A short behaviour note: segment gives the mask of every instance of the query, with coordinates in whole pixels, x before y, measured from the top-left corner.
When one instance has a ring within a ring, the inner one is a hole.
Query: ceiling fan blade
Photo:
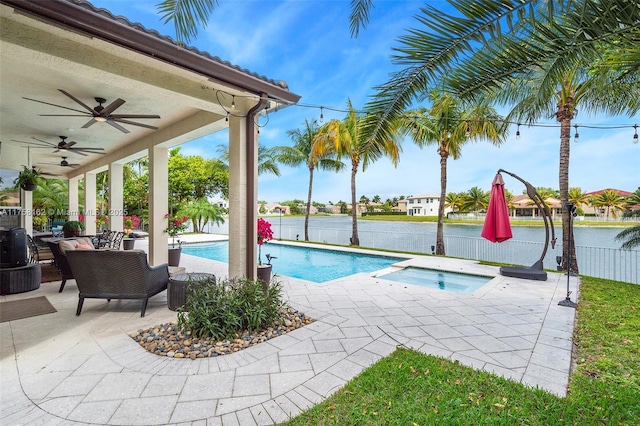
[[[117,119],[109,120],[109,123],[113,122],[111,121],[116,121],[122,123],[147,128],[155,130],[158,130],[158,127],[153,126],[141,123],[139,123],[127,120]]]
[[[68,148],[70,148],[76,144],[76,142],[75,141],[71,141],[67,143],[65,143],[65,147]]]
[[[86,156],[88,155],[84,153],[77,149],[74,149],[70,150],[65,150],[66,152],[70,152],[78,154],[79,155]]]
[[[39,116],[43,116],[60,117],[83,117],[92,116],[89,114],[77,115],[61,114],[39,114]],[[79,112],[81,112],[80,110]]]
[[[108,116],[109,115],[118,108],[126,102],[122,99],[118,98],[102,110],[100,111],[100,115],[104,116]]]
[[[72,95],[65,91],[61,89],[58,89],[59,91],[77,103],[82,106],[93,115],[95,114],[95,111],[90,107],[85,104],[81,101],[76,98]]]
[[[123,127],[118,124],[113,120],[107,120],[107,124],[108,124],[119,130],[124,133],[131,133],[127,129]]]
[[[40,103],[56,107],[65,109],[82,113],[86,112],[84,111],[78,110],[76,109],[63,106],[50,103],[38,100],[25,97],[22,98],[24,99]]]
[[[159,119],[162,118],[158,115],[150,115],[128,114],[112,114],[110,117],[113,119]]]
[[[91,126],[96,123],[96,121],[93,117],[91,120],[86,123],[86,124],[81,127],[83,128],[87,128]]]

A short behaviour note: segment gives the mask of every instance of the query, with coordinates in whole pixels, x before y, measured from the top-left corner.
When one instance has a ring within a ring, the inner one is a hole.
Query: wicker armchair
[[[141,317],[144,317],[149,298],[167,289],[167,285],[169,281],[169,272],[167,264],[152,267],[148,264],[146,253],[140,251],[100,250],[75,250],[66,252],[68,261],[79,290],[79,300],[76,315],[80,315],[85,298],[122,299],[143,299],[141,310]]]

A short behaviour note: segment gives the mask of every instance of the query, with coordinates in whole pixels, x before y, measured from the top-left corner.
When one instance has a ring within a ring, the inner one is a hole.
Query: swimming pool
[[[272,256],[273,273],[319,283],[323,283],[329,281],[362,272],[372,272],[386,268],[395,263],[407,259],[401,258],[339,251],[277,244],[262,245],[262,259],[265,263],[267,254]],[[183,253],[228,263],[228,240],[214,243],[187,245],[182,246]]]
[[[408,284],[418,285],[436,289],[465,293],[472,293],[493,279],[492,277],[488,277],[476,275],[414,267],[408,267],[401,270],[378,276],[380,278]]]

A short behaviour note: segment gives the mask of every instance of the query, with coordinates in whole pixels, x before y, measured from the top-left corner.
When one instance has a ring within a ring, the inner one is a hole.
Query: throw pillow
[[[89,250],[93,250],[93,247],[87,244],[77,244],[76,249],[82,249]]]

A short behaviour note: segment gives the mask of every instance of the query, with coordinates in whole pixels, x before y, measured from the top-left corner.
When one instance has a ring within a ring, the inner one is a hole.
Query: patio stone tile
[[[231,397],[233,386],[233,382],[235,374],[232,372],[223,372],[219,373],[212,373],[202,376],[188,376],[182,392],[179,398],[179,402],[194,401],[208,399],[218,399]]]
[[[275,424],[273,420],[265,407],[261,405],[257,405],[250,408],[250,410],[255,420],[258,425],[268,425]]]
[[[435,315],[433,311],[427,307],[420,305],[417,305],[408,307],[407,306],[403,307],[404,312],[408,315],[414,318],[431,316]]]
[[[91,402],[98,401],[105,401],[119,399],[137,398],[141,395],[151,378],[149,374],[134,372],[123,372],[118,374],[111,373],[104,376],[100,382],[88,393],[85,401]]]
[[[334,375],[327,372],[321,372],[315,376],[305,382],[304,387],[308,388],[314,392],[325,397],[330,395],[345,384],[346,380],[340,378]]]
[[[416,317],[415,319],[423,326],[427,326],[443,324],[443,320],[442,322],[438,317],[434,315],[435,316],[430,316]]]
[[[365,320],[368,326],[378,326],[390,324],[390,320],[383,316],[368,316],[370,317],[365,317]]]
[[[490,335],[485,335],[481,336],[467,336],[463,339],[479,350],[488,353],[501,352],[513,350],[514,348],[503,342],[502,340]]]
[[[57,385],[47,396],[49,398],[55,398],[78,395],[87,395],[105,376],[101,374],[94,375],[81,375],[83,376],[70,375]]]
[[[341,328],[345,338],[349,339],[361,337],[368,337],[370,336],[366,329],[360,326],[351,326],[347,327],[343,327]]]
[[[148,397],[178,395],[181,393],[187,379],[187,376],[181,376],[177,375],[173,376],[161,376],[152,376],[141,394],[142,397]]]
[[[463,339],[458,337],[450,338],[439,339],[439,342],[443,345],[448,349],[454,352],[457,351],[475,349],[475,347],[467,342]]]
[[[284,355],[278,357],[279,365],[279,372],[291,372],[308,370],[312,369],[311,362],[308,355],[292,355],[288,356]]]
[[[521,382],[524,372],[525,368],[507,368],[490,363],[486,363],[483,368],[483,370],[497,375],[504,378],[517,382]]]
[[[336,339],[341,339],[346,337],[340,327],[335,327],[335,326],[328,329],[318,333],[311,338],[315,341],[321,340]]]
[[[215,400],[197,400],[199,401],[183,402],[177,402],[174,406],[173,412],[171,414],[169,422],[174,423],[199,421],[197,420],[207,419],[216,415],[217,401]]]
[[[236,411],[239,411],[245,409],[250,409],[253,413],[252,407],[259,406],[264,402],[270,400],[270,395],[266,394],[261,395],[245,396],[240,397],[226,398],[218,400],[216,411],[216,415],[220,416],[226,414]]]
[[[525,338],[518,336],[514,336],[512,337],[503,337],[498,339],[516,350],[533,349],[536,343],[531,341]]]
[[[487,314],[480,314],[476,315],[467,315],[466,317],[470,320],[474,322],[476,324],[490,324],[494,322],[494,320],[490,318],[489,318]]]
[[[140,425],[168,423],[177,400],[177,396],[156,396],[158,397],[141,398],[125,399],[120,405],[110,419],[110,423],[115,424]]]
[[[381,357],[379,355],[369,351],[362,349],[348,356],[347,359],[348,359],[366,368],[378,361]]]
[[[63,372],[38,373],[34,374],[24,374],[20,376],[21,384],[25,394],[32,400],[42,400],[50,393],[72,373],[68,371]]]
[[[271,400],[263,403],[262,406],[267,412],[269,416],[273,421],[274,424],[278,424],[283,422],[289,419],[289,414],[285,412],[275,400]]]
[[[463,336],[476,336],[485,335],[486,333],[476,326],[472,325],[463,325],[459,326],[454,326],[454,329],[458,332]]]
[[[488,355],[496,361],[494,363],[498,365],[508,369],[517,368],[524,368],[528,365],[531,354],[531,351],[523,350],[525,351],[518,351],[496,352]]]
[[[462,334],[458,332],[455,328],[446,324],[436,324],[428,326],[421,327],[431,336],[437,339],[444,338],[458,337],[462,337]]]
[[[69,420],[94,424],[107,424],[119,406],[122,402],[122,400],[108,400],[110,401],[84,402],[80,403],[71,413],[67,418]]]
[[[64,421],[69,415],[78,405],[84,397],[84,393],[83,395],[69,396],[62,396],[47,400],[40,403],[39,406],[45,412],[57,417]],[[9,421],[3,405],[3,422],[8,425],[13,424],[20,424],[24,419],[16,419],[16,421]]]
[[[237,417],[235,413],[230,413],[220,416],[222,426],[241,426],[243,425],[239,422]]]
[[[243,351],[247,351],[249,356],[257,360],[259,360],[279,352],[279,348],[271,344],[271,340],[258,345],[250,347]],[[217,363],[216,364],[216,369],[213,371],[219,371]],[[206,361],[211,364],[211,359]],[[211,371],[211,366],[210,367]]]
[[[315,346],[311,340],[305,340],[307,341],[302,341],[295,345],[286,348],[279,351],[280,355],[295,355],[308,354],[312,354],[316,353]]]
[[[340,342],[340,340],[334,339],[330,340],[321,340],[313,342],[317,353],[330,352],[335,352],[342,351],[343,347]]]
[[[240,367],[237,368],[235,372],[237,376],[248,375],[266,374],[270,373],[279,372],[280,370],[281,363],[277,354],[275,354],[267,357],[262,360],[257,361],[251,364]]]
[[[351,360],[345,359],[330,367],[327,371],[332,374],[346,381],[350,380],[361,372],[363,368],[361,365],[353,363]]]
[[[244,409],[242,410],[236,411],[237,420],[241,426],[258,426],[250,410],[248,409]]]
[[[295,389],[296,392],[302,397],[306,399],[315,405],[322,401],[324,397],[308,387],[304,385]]]
[[[455,313],[457,314],[438,315],[438,319],[443,323],[450,326],[454,327],[463,326],[472,326],[477,323],[472,319],[463,315]]]
[[[357,338],[346,338],[341,340],[340,342],[343,349],[347,354],[351,354],[364,347],[374,340],[370,337],[361,337]]]
[[[544,335],[540,335],[537,340],[540,343],[557,348],[565,350],[571,351],[573,347],[573,342],[568,338],[562,338]]]
[[[285,393],[291,389],[295,389],[300,385],[311,379],[314,374],[313,370],[309,369],[310,370],[282,373],[269,374],[269,391],[271,396],[279,396]]]
[[[103,353],[99,353],[92,356],[84,363],[80,367],[75,370],[74,374],[78,375],[91,374],[89,375],[98,374],[117,373],[122,371],[122,366],[114,362]]]
[[[294,403],[285,395],[281,395],[274,399],[274,401],[279,407],[286,416],[285,420],[289,420],[297,416],[304,411],[301,409]]]
[[[292,390],[283,395],[302,412],[312,408],[315,404],[303,396],[295,390]]]
[[[270,376],[267,374],[255,374],[250,376],[242,376],[236,375],[235,380],[234,378],[232,397],[260,395],[270,393],[270,384],[269,380]]]
[[[424,335],[424,331],[419,327],[418,326],[414,326],[412,327],[400,327],[398,328],[398,332],[402,335],[408,338],[410,338]]]
[[[347,357],[347,352],[336,352],[334,353],[312,354],[309,355],[309,358],[313,367],[313,371],[317,374],[324,371],[341,360]]]

